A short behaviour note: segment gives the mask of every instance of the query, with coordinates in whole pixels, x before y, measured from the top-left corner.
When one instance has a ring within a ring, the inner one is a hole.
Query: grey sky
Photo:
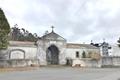
[[[92,40],[95,42],[102,42],[103,38],[107,39],[105,40],[111,43],[115,43],[120,36],[120,0],[0,0],[0,7],[2,7],[11,26],[12,28],[12,26],[17,23],[22,29],[22,27],[34,33],[36,33],[42,36],[46,30],[51,31],[50,27],[51,25],[55,26],[55,32],[59,34],[68,40],[68,42],[76,42],[81,43],[85,42],[88,43]]]

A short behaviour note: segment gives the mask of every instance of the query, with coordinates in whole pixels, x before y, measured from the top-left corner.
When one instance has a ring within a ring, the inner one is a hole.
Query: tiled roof
[[[34,47],[35,46],[35,42],[22,41],[9,41],[9,46],[24,46],[28,47],[26,46],[30,47]]]
[[[99,49],[99,48],[89,44],[79,44],[71,43],[67,43],[67,48],[81,48],[94,49]]]

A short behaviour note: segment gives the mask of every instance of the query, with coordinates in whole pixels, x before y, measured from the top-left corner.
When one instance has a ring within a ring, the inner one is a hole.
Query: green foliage
[[[0,49],[6,49],[8,45],[8,38],[7,34],[3,31],[4,32],[0,32]]]
[[[118,43],[118,47],[120,47],[120,37],[118,41],[117,40]]]
[[[0,9],[0,30],[4,30],[6,34],[7,32],[7,35],[10,31],[10,27],[8,22],[4,14],[3,10]]]
[[[16,27],[11,28],[11,31],[10,40],[17,41],[29,41],[33,42],[37,41],[38,37],[36,33],[33,34],[23,28],[19,29],[19,28],[15,26]]]
[[[8,22],[6,18],[2,9],[0,7],[0,49],[4,49],[7,48],[8,44],[8,35],[10,31],[10,27]]]
[[[86,58],[86,54],[85,51],[83,51],[82,56],[82,58]]]

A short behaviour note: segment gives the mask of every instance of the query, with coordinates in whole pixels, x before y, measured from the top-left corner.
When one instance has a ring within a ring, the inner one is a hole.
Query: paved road
[[[0,75],[0,80],[120,80],[120,68],[115,69],[113,68],[109,68],[105,69],[105,68],[100,69],[96,68],[92,69],[94,68],[82,68],[84,69],[78,68],[73,68],[65,67],[61,67],[59,68],[41,68],[37,70],[29,71],[23,71],[19,72],[21,71],[13,72],[1,72]]]

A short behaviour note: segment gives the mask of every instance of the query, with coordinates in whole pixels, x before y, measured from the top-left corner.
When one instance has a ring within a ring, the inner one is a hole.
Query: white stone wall
[[[114,57],[112,61],[113,61],[113,65],[118,66],[120,66],[120,57]]]
[[[78,56],[82,57],[82,52],[86,50],[82,49],[77,49],[67,48],[65,54],[66,54],[65,57],[68,58],[75,59],[76,57],[76,51],[78,51],[80,55]]]
[[[87,55],[90,51],[91,52],[100,53],[100,50],[98,49],[90,49],[82,48],[76,49],[72,48],[74,49],[70,48],[68,48],[66,49],[66,53],[65,57],[68,58],[75,59],[76,57],[76,52],[79,52],[79,58],[82,58],[82,54],[84,50]]]
[[[120,66],[120,56],[105,56],[107,57],[102,57],[101,62],[102,60],[102,66],[104,67],[105,66],[109,67],[114,66]]]
[[[67,59],[72,59],[72,65],[73,67],[77,65],[80,65],[80,67],[100,67],[101,65],[99,62],[101,61],[91,61],[91,59],[90,58],[86,59],[88,58],[83,59],[82,56],[83,51],[85,51],[86,55],[87,54],[90,52],[100,53],[100,50],[98,49],[91,49],[81,48],[77,49],[71,48],[67,48],[66,51],[66,55],[65,55]],[[79,58],[76,58],[76,52],[79,52]]]
[[[108,49],[108,55],[111,56],[120,56],[120,49],[117,44],[110,44],[111,49]],[[101,56],[104,56],[102,51],[102,47],[100,47],[100,50]]]
[[[21,49],[25,51],[25,59],[35,59],[36,58],[37,48],[38,47],[24,47],[20,46],[22,47],[13,46],[9,46],[8,49],[9,51],[15,49]],[[13,52],[11,55],[11,59],[22,59],[23,57],[23,56],[21,52],[17,51],[18,52]],[[13,56],[13,54],[14,54],[14,55]]]
[[[111,47],[111,52],[109,53],[111,57],[112,56],[120,56],[120,49],[117,44],[111,45],[112,49]]]
[[[52,40],[54,41],[50,40],[52,41],[46,40],[40,40],[36,43],[38,44],[38,48],[37,52],[38,58],[39,60],[41,65],[47,65],[46,56],[46,52],[49,46],[50,47],[52,45],[54,45],[58,48],[59,52],[59,64],[62,64],[60,65],[65,64],[66,64],[65,56],[66,44],[65,42],[60,41],[56,41]]]

